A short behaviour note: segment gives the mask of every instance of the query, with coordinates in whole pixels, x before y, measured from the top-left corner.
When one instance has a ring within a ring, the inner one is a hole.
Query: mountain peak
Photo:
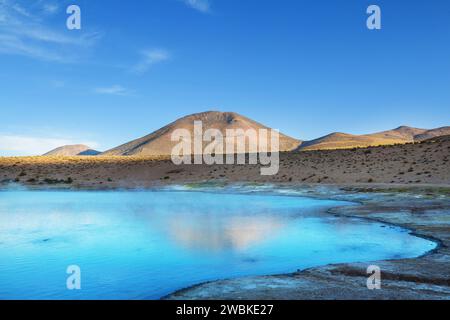
[[[222,120],[229,122],[233,120],[242,118],[243,119],[249,119],[237,113],[233,112],[211,111],[205,111],[207,112],[203,112],[191,114],[184,117],[178,120],[187,119],[192,119],[195,121],[224,121]]]
[[[405,125],[403,125],[398,127],[394,129],[392,130],[394,131],[425,131],[428,129],[423,129],[409,126]]]
[[[406,125],[402,125],[392,130],[400,130],[409,129],[413,129],[415,128]]]
[[[218,129],[225,137],[227,129],[242,129],[245,131],[249,129],[253,129],[257,131],[260,129],[271,129],[253,120],[234,112],[206,111],[185,116],[148,135],[129,142],[105,152],[101,155],[141,155],[145,156],[152,155],[170,155],[174,146],[179,143],[176,141],[172,141],[171,136],[174,131],[178,129],[184,129],[189,131],[193,136],[194,124],[195,121],[202,121],[202,127],[203,131],[210,129]],[[280,133],[279,150],[284,151],[288,151],[293,150],[299,146],[300,141]],[[256,144],[256,141],[251,142]]]

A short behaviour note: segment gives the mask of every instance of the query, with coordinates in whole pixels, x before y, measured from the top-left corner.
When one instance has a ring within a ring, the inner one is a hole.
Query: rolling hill
[[[92,149],[88,146],[80,144],[76,145],[67,145],[59,147],[48,152],[43,155],[44,156],[94,156],[100,154],[100,152]]]

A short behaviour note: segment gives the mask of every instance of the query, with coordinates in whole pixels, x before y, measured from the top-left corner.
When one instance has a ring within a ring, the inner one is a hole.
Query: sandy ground
[[[280,153],[280,168],[278,174],[271,176],[261,176],[259,165],[174,165],[170,158],[128,157],[34,157],[0,158],[0,184],[15,183],[43,186],[60,185],[83,188],[135,188],[169,184],[205,181],[224,182],[285,183],[296,185],[305,184],[382,184],[420,185],[427,184],[450,184],[450,140],[350,150],[333,150]]]

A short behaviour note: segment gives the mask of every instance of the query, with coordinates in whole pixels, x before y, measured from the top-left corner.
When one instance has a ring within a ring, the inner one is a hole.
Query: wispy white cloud
[[[101,87],[94,89],[94,92],[99,94],[114,95],[118,95],[122,96],[129,95],[132,93],[131,91],[119,85],[112,85],[114,86],[106,87]]]
[[[141,61],[138,62],[132,69],[133,72],[141,74],[147,72],[153,65],[166,61],[170,59],[170,55],[167,50],[161,49],[149,49],[141,52]]]
[[[54,29],[45,21],[49,14],[53,14],[60,9],[55,3],[44,0],[32,1],[10,0],[0,0],[0,53],[25,56],[37,59],[64,62],[73,62],[76,58],[76,52],[95,44],[100,37],[99,33],[69,33]]]
[[[43,10],[48,14],[53,14],[59,11],[59,6],[55,3],[47,3],[43,4]]]
[[[28,43],[19,37],[12,36],[10,35],[0,34],[0,53],[12,54],[26,56],[44,60],[48,60],[62,62],[67,61],[67,57],[65,57],[60,53],[38,46],[32,45]]]
[[[71,139],[57,138],[39,137],[16,135],[0,134],[0,156],[16,156],[39,155],[43,154],[51,150],[64,145],[80,144],[84,144],[94,148],[98,148],[98,143],[94,141],[90,141],[82,142]]]
[[[188,6],[192,8],[201,12],[206,13],[210,12],[210,4],[209,0],[183,0],[184,3]]]
[[[12,9],[17,13],[21,15],[29,18],[33,16],[32,15],[27,9],[23,8],[20,4],[16,3],[12,3],[11,6]]]

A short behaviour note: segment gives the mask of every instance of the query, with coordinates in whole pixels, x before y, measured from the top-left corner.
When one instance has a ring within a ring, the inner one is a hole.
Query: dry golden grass
[[[51,164],[74,163],[117,163],[130,162],[153,161],[169,160],[171,156],[135,156],[131,157],[127,156],[24,156],[20,157],[0,157],[0,165],[29,164]]]

